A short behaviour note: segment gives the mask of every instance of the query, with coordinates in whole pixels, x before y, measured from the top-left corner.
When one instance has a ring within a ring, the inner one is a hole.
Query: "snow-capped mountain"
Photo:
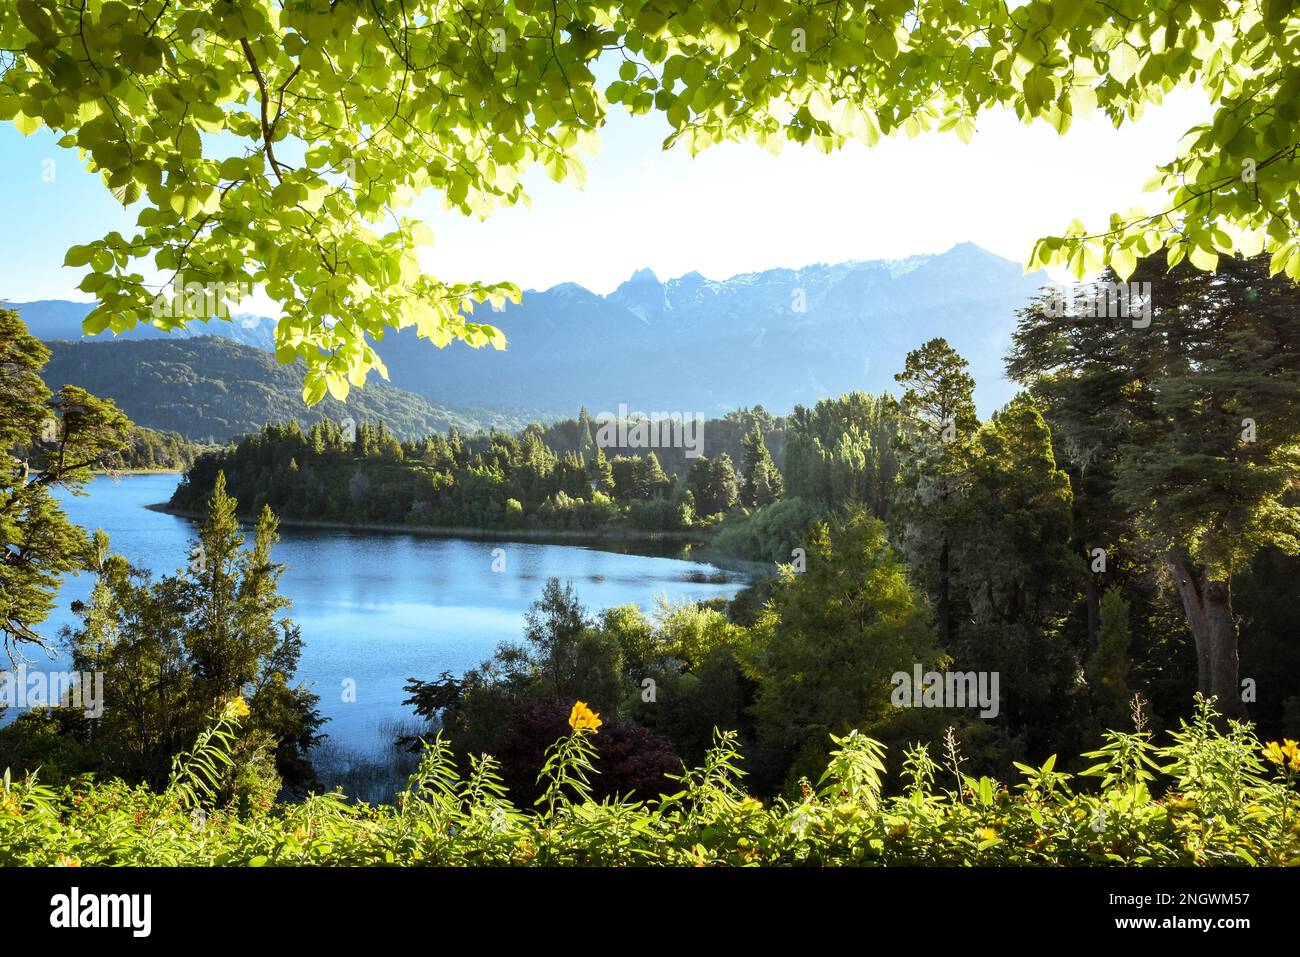
[[[852,390],[893,390],[907,352],[933,336],[943,336],[971,363],[980,413],[987,414],[1008,400],[1015,390],[1003,377],[1003,360],[1015,322],[1015,313],[1047,279],[1043,274],[1024,275],[1019,265],[966,242],[941,254],[760,271],[716,281],[694,272],[662,282],[650,269],[641,269],[606,297],[571,282],[524,294],[523,303],[477,314],[503,329],[510,342],[506,352],[453,345],[441,350],[407,330],[391,332],[377,345],[393,384],[437,403],[550,410],[567,416],[583,405],[594,413],[627,405],[629,410],[715,414],[756,403],[778,413]],[[274,320],[244,315],[194,324],[175,334],[142,325],[122,335],[129,340],[216,334],[263,349],[272,349]],[[32,332],[44,339],[76,339],[90,305],[58,301],[16,304]]]
[[[640,270],[605,297],[570,283],[524,294],[522,304],[482,315],[505,331],[510,343],[507,351],[432,348],[408,330],[390,334],[378,346],[395,384],[436,401],[553,408],[570,412],[581,404],[594,413],[627,405],[630,410],[718,413],[744,405],[762,404],[775,413],[848,391],[894,389],[907,352],[933,336],[943,336],[971,362],[981,412],[986,415],[1009,399],[1015,390],[1003,377],[1003,361],[1018,310],[1047,279],[1043,274],[1025,275],[1020,266],[967,242],[941,254],[762,271],[714,281],[694,272],[662,282],[651,270]]]

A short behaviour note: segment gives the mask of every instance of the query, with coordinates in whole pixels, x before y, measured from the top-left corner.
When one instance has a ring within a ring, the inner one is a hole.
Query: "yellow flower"
[[[979,828],[978,835],[984,841],[996,839],[997,833],[992,827]]]
[[[593,731],[601,727],[603,723],[598,714],[592,711],[585,702],[579,701],[574,705],[569,718],[569,725],[575,731],[589,729]]]
[[[1262,752],[1264,757],[1271,762],[1277,765],[1281,766],[1285,764],[1290,756],[1290,749],[1285,748],[1276,741],[1267,743]],[[1294,744],[1294,742],[1286,742],[1289,744]]]
[[[246,700],[241,696],[232,700],[226,707],[226,714],[227,718],[232,719],[243,718],[248,716],[250,712],[249,706]]]

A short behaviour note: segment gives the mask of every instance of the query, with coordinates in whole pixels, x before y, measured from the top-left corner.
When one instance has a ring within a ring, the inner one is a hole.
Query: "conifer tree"
[[[1244,715],[1238,671],[1238,631],[1232,600],[1232,580],[1264,546],[1292,554],[1300,552],[1300,509],[1293,498],[1300,469],[1300,289],[1285,277],[1270,277],[1269,256],[1217,259],[1218,273],[1205,273],[1181,263],[1170,270],[1162,257],[1140,261],[1132,282],[1149,284],[1150,300],[1103,319],[1074,303],[1054,309],[1041,299],[1021,314],[1008,372],[1043,397],[1057,432],[1082,457],[1098,452],[1113,471],[1113,489],[1129,532],[1164,566],[1181,600],[1197,653],[1198,689],[1226,716]],[[1116,276],[1106,272],[1099,280],[1091,300],[1102,299]]]
[[[961,483],[970,458],[971,445],[978,422],[973,399],[974,381],[966,371],[969,365],[943,338],[935,338],[907,354],[904,370],[894,377],[905,389],[900,405],[904,426],[905,467],[900,475],[898,510],[895,522],[902,532],[900,539],[910,565],[919,573],[935,602],[940,642],[945,649],[954,643],[957,619],[953,605],[953,540],[960,519],[956,512]]]
[[[111,403],[70,385],[53,395],[39,376],[51,353],[31,335],[15,310],[0,309],[0,545],[0,644],[11,657],[22,654],[21,647],[48,646],[48,640],[36,631],[49,615],[63,574],[87,568],[89,542],[84,531],[71,523],[53,493],[57,490],[78,492],[110,455],[125,446],[131,422]]]
[[[762,431],[756,423],[744,438],[743,483],[740,502],[750,509],[770,504],[780,498],[783,492],[783,481],[764,442]]]
[[[1128,685],[1130,632],[1129,619],[1130,605],[1118,589],[1112,588],[1105,593],[1100,602],[1100,633],[1097,647],[1087,662],[1086,674],[1093,697],[1098,724],[1105,728],[1121,727],[1128,713],[1132,692]]]
[[[603,449],[597,447],[590,461],[589,470],[589,481],[595,486],[595,490],[607,495],[612,495],[615,490],[615,483],[613,471]]]

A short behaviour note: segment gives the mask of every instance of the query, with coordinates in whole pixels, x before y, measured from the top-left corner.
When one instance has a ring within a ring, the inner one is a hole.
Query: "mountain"
[[[395,384],[437,401],[481,402],[507,406],[525,404],[569,411],[584,405],[594,414],[626,404],[630,411],[716,414],[757,403],[777,413],[851,390],[897,390],[893,375],[903,368],[906,353],[930,338],[943,335],[971,364],[980,411],[986,415],[1009,400],[1016,389],[1004,378],[1003,361],[1015,323],[1015,312],[1048,279],[1041,273],[1026,276],[1019,265],[966,242],[942,254],[889,261],[865,261],[748,273],[717,282],[694,272],[666,282],[642,269],[606,297],[570,283],[525,294],[520,305],[481,314],[504,331],[510,341],[506,351],[431,348],[410,330],[391,332],[377,346]]]
[[[648,269],[639,270],[607,297],[570,283],[524,294],[521,304],[478,313],[504,330],[510,342],[506,351],[469,349],[458,343],[441,350],[416,336],[414,329],[390,331],[375,345],[390,373],[391,384],[472,417],[491,417],[493,409],[525,409],[514,418],[555,418],[585,406],[594,414],[626,404],[629,411],[717,414],[758,403],[779,414],[850,390],[893,391],[907,352],[934,336],[944,336],[971,364],[979,410],[986,415],[1006,402],[1016,390],[1004,377],[1003,360],[1015,323],[1015,312],[1048,280],[1043,272],[1025,275],[1019,265],[967,242],[939,254],[762,271],[714,281],[695,272],[664,282]],[[116,339],[158,341],[214,334],[269,351],[275,321],[251,315],[196,324],[178,334],[139,326]],[[15,304],[34,333],[44,339],[77,338],[89,304],[44,301]],[[383,385],[374,375],[362,396]]]
[[[478,409],[454,409],[375,380],[361,390],[353,390],[344,404],[328,397],[310,410],[302,403],[303,368],[299,365],[281,366],[270,352],[228,339],[211,336],[181,338],[47,343],[53,354],[41,375],[52,390],[69,383],[114,400],[138,426],[180,433],[194,440],[222,442],[259,429],[267,422],[297,420],[305,427],[326,417],[339,422],[350,415],[355,421],[381,421],[402,438],[413,438],[454,427],[469,432],[492,426],[513,431],[524,427],[531,420]]]
[[[107,332],[89,341],[129,341],[196,338],[215,335],[263,350],[273,350],[276,320],[250,314],[237,314],[228,318],[194,321],[185,328],[170,332],[143,323],[116,335]],[[0,302],[0,307],[17,309],[32,335],[43,340],[79,340],[83,336],[81,322],[95,304],[56,300],[40,300],[20,303]]]

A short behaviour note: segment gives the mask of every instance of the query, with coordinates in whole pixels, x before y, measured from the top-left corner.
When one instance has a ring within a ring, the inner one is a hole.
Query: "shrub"
[[[816,784],[804,783],[800,796],[766,805],[745,794],[734,733],[720,733],[700,766],[671,775],[671,795],[597,800],[603,753],[613,754],[612,729],[579,702],[544,755],[535,785],[541,801],[525,810],[510,801],[496,760],[481,756],[459,771],[444,739],[434,738],[395,805],[350,805],[341,793],[312,796],[300,803],[266,808],[221,799],[240,702],[233,704],[190,753],[178,759],[164,791],[82,779],[55,791],[31,776],[14,782],[6,773],[0,798],[0,865],[481,865],[660,865],[1300,865],[1300,744],[1290,740],[1262,746],[1247,726],[1230,721],[1222,731],[1208,701],[1199,701],[1195,716],[1158,747],[1147,733],[1108,733],[1089,770],[1076,777],[1057,770],[1054,756],[1040,766],[1016,765],[1022,779],[1011,786],[946,770],[920,745],[907,749],[903,763],[904,794],[885,798],[881,786],[889,762],[884,746],[855,731],[835,737],[827,769]],[[1094,779],[1099,786],[1087,791],[1078,782]]]

